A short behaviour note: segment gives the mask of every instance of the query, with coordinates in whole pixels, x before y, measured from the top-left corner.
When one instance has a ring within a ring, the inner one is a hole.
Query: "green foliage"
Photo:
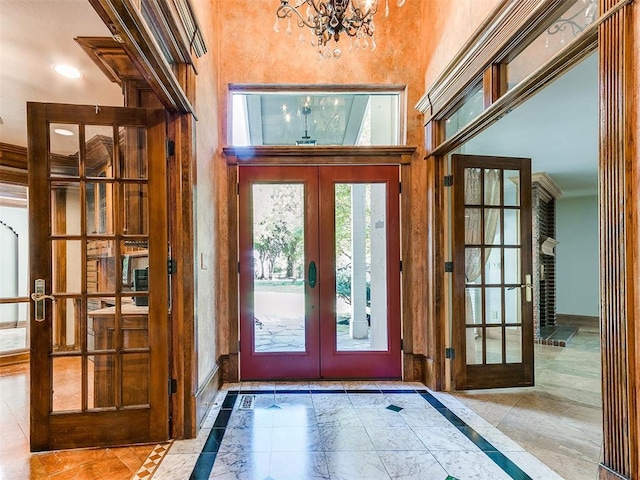
[[[261,185],[254,189],[254,248],[259,266],[256,276],[259,280],[272,279],[275,273],[284,272],[286,278],[295,278],[296,273],[300,273],[303,256],[302,247],[303,241],[302,212],[303,208],[299,185],[276,184],[272,185]],[[285,261],[284,265],[277,263],[281,260]]]
[[[351,268],[349,264],[345,267],[337,269],[336,276],[336,294],[346,303],[350,305],[351,303]],[[371,291],[370,286],[370,281],[366,280],[366,302],[367,306],[370,306],[370,295]]]

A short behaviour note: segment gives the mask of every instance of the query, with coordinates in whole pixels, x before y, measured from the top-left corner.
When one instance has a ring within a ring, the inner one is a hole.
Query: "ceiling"
[[[86,0],[0,0],[0,117],[4,121],[0,126],[0,142],[23,146],[27,145],[26,120],[26,101],[111,105],[122,105],[123,100],[119,85],[110,82],[73,38],[79,36],[110,36],[109,31]],[[598,119],[597,58],[595,53],[468,143],[462,149],[463,153],[531,157],[533,172],[545,171],[552,177],[567,196],[594,195],[597,189]],[[59,62],[76,66],[84,75],[79,79],[67,79],[55,73],[52,67]]]
[[[124,105],[120,86],[108,80],[73,38],[80,36],[110,36],[109,30],[100,19],[87,0],[0,0],[0,117],[4,121],[0,126],[0,142],[21,146],[27,146],[26,119],[26,101],[110,105],[115,106]],[[53,69],[54,64],[69,64],[79,69],[83,76],[78,79],[68,79],[56,73]]]
[[[599,106],[597,74],[598,62],[597,53],[593,53],[584,60],[476,137],[463,146],[462,153],[484,155],[511,156],[532,158],[532,172],[545,172],[553,179],[563,192],[565,197],[597,195],[598,154],[598,112]]]

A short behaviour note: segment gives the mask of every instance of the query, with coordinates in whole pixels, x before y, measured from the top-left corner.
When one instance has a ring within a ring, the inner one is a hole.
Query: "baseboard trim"
[[[5,366],[29,362],[30,358],[30,352],[26,351],[27,352],[22,352],[0,356],[0,366]]]
[[[442,390],[437,381],[437,377],[436,372],[437,364],[435,360],[422,354],[417,354],[405,353],[405,363],[411,363],[411,369],[408,364],[405,368],[405,381],[415,381],[420,382],[433,390]]]
[[[210,372],[205,381],[197,391],[195,395],[196,409],[196,424],[199,430],[207,415],[219,390],[222,383],[221,375],[220,362],[218,362],[214,369]]]
[[[598,480],[630,480],[630,478],[623,476],[612,470],[608,467],[601,463],[598,468]]]
[[[590,326],[600,326],[600,320],[598,316],[590,316],[556,313],[556,324],[564,324]]]

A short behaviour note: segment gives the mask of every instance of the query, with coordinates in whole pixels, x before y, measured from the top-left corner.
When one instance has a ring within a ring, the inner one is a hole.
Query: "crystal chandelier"
[[[351,41],[351,49],[356,48],[368,49],[371,44],[371,50],[376,49],[374,17],[378,9],[379,0],[294,0],[295,4],[291,5],[289,0],[281,0],[281,4],[276,13],[277,18],[274,27],[275,32],[280,32],[280,20],[287,19],[287,25],[286,33],[292,36],[291,20],[292,16],[300,28],[309,27],[312,37],[311,44],[316,47],[321,56],[339,58],[342,52],[338,47],[337,43],[343,34],[349,37]],[[385,15],[388,16],[389,12],[388,0],[385,0]],[[406,0],[398,0],[397,4],[401,7]],[[301,32],[301,42],[305,40]],[[370,45],[368,39],[372,40]]]

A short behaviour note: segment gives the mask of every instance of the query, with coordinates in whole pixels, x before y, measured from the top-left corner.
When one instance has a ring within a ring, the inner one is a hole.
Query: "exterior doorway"
[[[242,379],[316,378],[401,378],[399,208],[399,168],[395,166],[338,166],[254,167],[239,167],[240,325],[240,374]]]

